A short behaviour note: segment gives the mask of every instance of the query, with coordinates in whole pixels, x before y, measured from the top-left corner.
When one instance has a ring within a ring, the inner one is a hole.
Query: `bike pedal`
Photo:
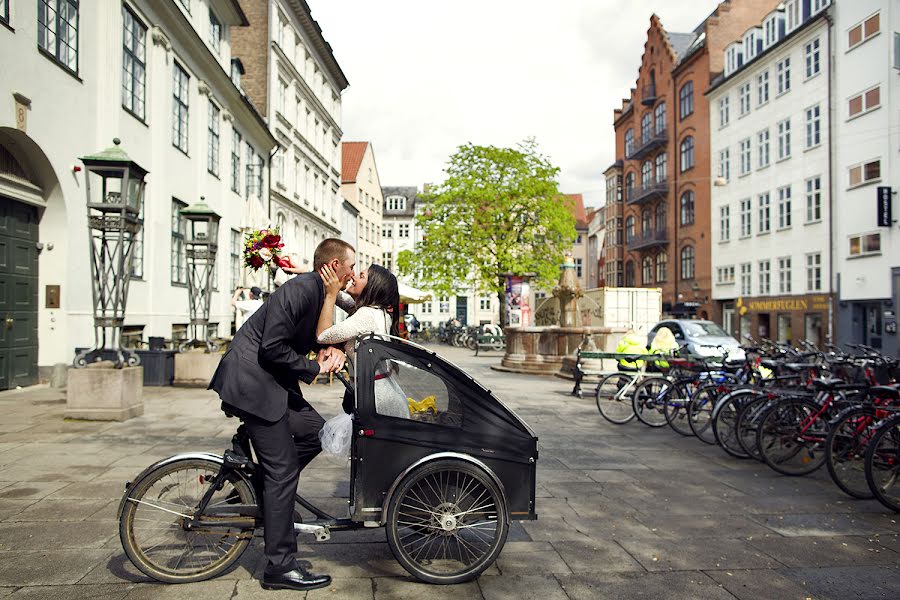
[[[330,540],[330,531],[327,527],[320,525],[314,525],[294,522],[294,529],[295,535],[303,533],[311,534],[315,535],[316,541],[326,541]]]

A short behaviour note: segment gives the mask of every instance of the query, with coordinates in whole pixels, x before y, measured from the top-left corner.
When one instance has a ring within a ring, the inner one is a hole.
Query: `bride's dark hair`
[[[395,275],[381,265],[373,264],[369,266],[366,284],[356,301],[356,307],[369,306],[384,309],[391,315],[392,321],[389,334],[399,337],[399,297],[398,282]]]

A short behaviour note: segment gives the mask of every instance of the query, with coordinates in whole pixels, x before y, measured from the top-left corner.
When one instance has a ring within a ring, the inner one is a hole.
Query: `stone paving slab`
[[[558,578],[562,587],[571,600],[632,600],[636,599],[655,600],[664,598],[668,600],[735,600],[733,596],[705,573],[694,571],[685,572],[581,575],[563,576]]]

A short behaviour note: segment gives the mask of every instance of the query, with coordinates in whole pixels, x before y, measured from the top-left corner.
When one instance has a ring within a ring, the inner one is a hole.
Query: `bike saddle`
[[[777,369],[781,365],[778,361],[771,359],[764,359],[760,361],[760,365],[768,369],[773,370]]]
[[[812,363],[785,363],[781,366],[789,370],[796,371],[800,371],[808,369],[817,368],[818,365]]]
[[[881,398],[900,399],[900,388],[890,385],[877,385],[869,388],[870,395]]]
[[[236,470],[243,470],[252,466],[252,459],[229,450],[224,453],[223,457],[225,465]]]
[[[816,378],[812,380],[813,385],[817,388],[827,390],[832,390],[838,387],[845,382],[841,380],[836,378]]]

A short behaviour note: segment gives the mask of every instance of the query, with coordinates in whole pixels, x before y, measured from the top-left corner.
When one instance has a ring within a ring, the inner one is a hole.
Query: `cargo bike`
[[[371,527],[385,527],[388,545],[398,562],[415,578],[432,584],[454,584],[474,579],[494,562],[506,541],[512,520],[536,520],[535,504],[537,439],[533,431],[492,393],[459,368],[428,349],[398,338],[369,334],[356,340],[356,385],[340,378],[355,399],[350,459],[349,511],[345,517],[333,516],[297,494],[294,529],[297,534],[310,534],[320,541],[329,540],[332,533]],[[261,469],[254,461],[250,442],[241,425],[232,439],[232,447],[223,454],[192,452],[176,455],[153,464],[128,483],[118,510],[120,538],[127,556],[142,573],[166,583],[194,582],[214,577],[232,569],[263,526],[259,504],[262,499]],[[409,401],[409,419],[381,414],[377,378],[392,377]],[[301,506],[315,518],[304,521]]]

